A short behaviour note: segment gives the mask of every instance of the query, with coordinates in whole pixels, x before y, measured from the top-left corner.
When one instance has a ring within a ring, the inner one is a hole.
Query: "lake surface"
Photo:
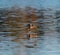
[[[32,9],[28,7],[27,6],[28,12],[26,9],[26,11],[23,9],[24,12],[20,13],[22,11],[17,11],[19,10],[18,8],[16,12],[15,7],[14,9],[9,11],[8,13],[10,14],[6,15],[5,16],[5,17],[0,16],[2,17],[0,17],[0,25],[1,23],[0,28],[0,55],[60,55],[60,11],[58,10],[59,11],[55,10],[57,11],[50,9],[44,9],[40,10]],[[4,12],[2,9],[3,12],[2,11],[1,15],[4,14],[2,15],[4,16],[5,13]],[[36,10],[36,13],[33,11]],[[8,11],[4,11],[6,12]],[[24,13],[25,12],[27,13]]]
[[[60,34],[56,32],[51,33],[53,32],[48,33],[50,32],[47,33],[47,32],[43,35],[45,36],[41,36],[38,38],[34,38],[29,40],[19,39],[19,41],[18,42],[14,42],[9,40],[8,42],[8,40],[0,41],[0,55],[60,55]]]

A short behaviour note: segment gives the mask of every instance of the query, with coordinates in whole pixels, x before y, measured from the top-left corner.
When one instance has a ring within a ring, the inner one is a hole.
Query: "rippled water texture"
[[[19,8],[13,7],[9,9],[0,9],[0,55],[60,55],[60,10],[50,9],[38,9],[40,10],[31,7],[27,7],[23,9],[24,8]]]

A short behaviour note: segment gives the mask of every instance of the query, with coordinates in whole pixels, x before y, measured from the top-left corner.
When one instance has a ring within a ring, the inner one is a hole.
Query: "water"
[[[44,36],[40,36],[40,38],[35,38],[34,40],[34,37],[32,41],[31,39],[29,40],[19,39],[19,40],[18,44],[17,42],[7,41],[1,41],[0,44],[0,55],[41,55],[39,54],[44,55],[60,55],[60,45],[59,40],[60,42],[60,37],[59,33],[56,32],[52,33],[48,33],[48,36],[46,32]]]
[[[8,19],[6,18],[6,20],[4,20],[4,22],[2,21],[0,22],[1,25],[0,25],[0,55],[60,55],[60,33],[58,32],[59,28],[56,29],[56,27],[59,27],[59,23],[57,21],[56,17],[55,17],[55,12],[57,12],[57,11],[50,10],[50,11],[48,9],[47,10],[44,10],[45,11],[41,10],[41,11],[39,10],[36,14],[34,14],[34,11],[33,12],[34,15],[33,16],[27,16],[25,20],[25,16],[23,12],[23,16],[21,15],[22,17],[20,17],[20,15],[19,15],[21,13],[17,12],[17,15],[15,17],[13,16],[14,15],[16,14],[16,12],[15,12],[16,10],[12,14],[10,12],[9,15],[10,15],[10,17],[8,17],[8,15],[7,15]],[[37,19],[35,19],[36,16],[34,16],[35,15],[38,13],[39,15],[38,16]],[[39,14],[38,12],[40,11],[41,13]],[[27,17],[32,19],[27,19]],[[45,12],[45,13],[42,13],[42,12]],[[58,24],[57,26],[56,24]],[[42,14],[40,15],[40,14]],[[40,17],[40,16],[42,16]],[[34,9],[33,9],[34,10]],[[13,11],[13,10],[12,10]],[[27,11],[26,11],[27,12]],[[31,12],[32,13],[32,12]],[[28,14],[29,14],[29,13]],[[23,18],[22,18],[23,17]],[[22,19],[21,18],[22,18]],[[23,18],[24,18],[24,19]],[[33,21],[32,21],[33,20]],[[57,31],[56,31],[57,30]]]
[[[23,50],[23,52],[24,52],[26,53],[21,55],[41,55],[39,54],[44,55],[59,55],[60,54],[60,50],[59,37],[58,39],[59,35],[60,34],[56,33],[51,34],[53,33],[50,34],[50,32],[48,37],[45,33],[45,36],[40,37],[42,38],[37,38],[37,42],[35,47],[34,48],[30,48],[28,47]]]

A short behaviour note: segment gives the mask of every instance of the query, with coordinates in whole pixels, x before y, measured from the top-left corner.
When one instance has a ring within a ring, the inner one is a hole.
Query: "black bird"
[[[30,30],[30,23],[29,25],[28,23],[26,27],[28,27]]]

